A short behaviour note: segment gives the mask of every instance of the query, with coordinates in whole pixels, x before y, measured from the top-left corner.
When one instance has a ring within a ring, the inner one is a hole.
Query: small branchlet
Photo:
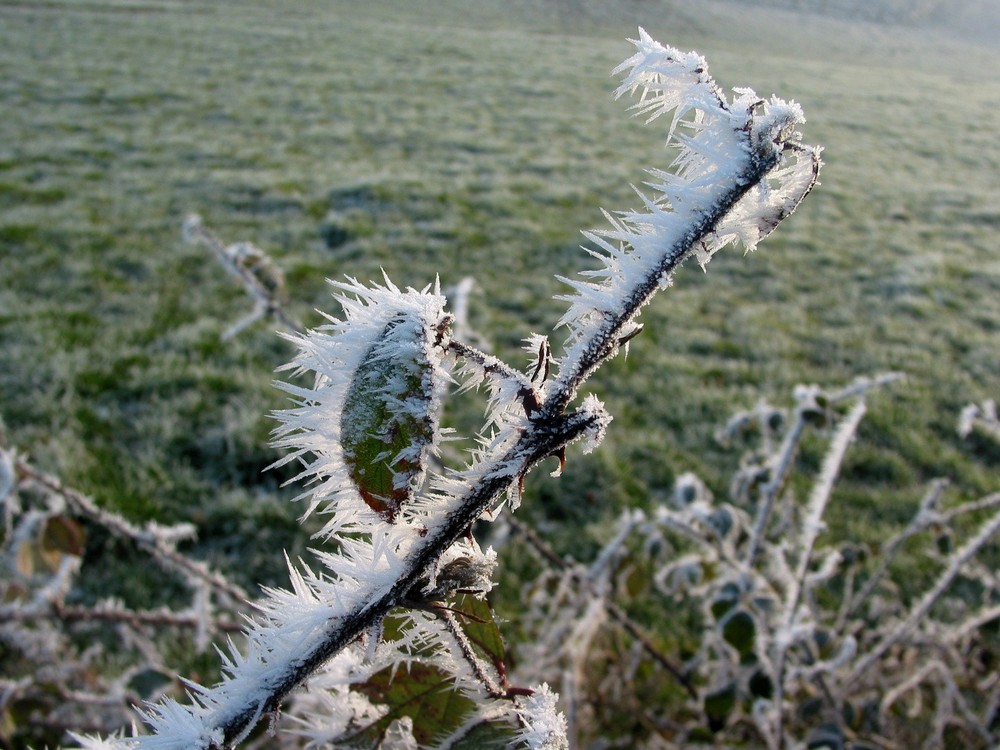
[[[254,323],[268,317],[276,319],[287,332],[302,331],[302,325],[285,310],[289,300],[283,270],[262,250],[248,241],[226,245],[204,225],[202,218],[196,214],[191,214],[185,219],[182,229],[183,240],[191,244],[201,244],[209,249],[231,277],[241,284],[254,303],[253,311],[232,325],[221,334],[222,341],[230,340]]]
[[[958,431],[963,438],[968,437],[977,430],[991,438],[996,442],[1000,444],[1000,420],[998,416],[996,402],[990,399],[980,404],[969,404],[962,411],[959,418]]]

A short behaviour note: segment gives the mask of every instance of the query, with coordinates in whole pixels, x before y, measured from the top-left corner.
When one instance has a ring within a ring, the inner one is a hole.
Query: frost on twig
[[[242,242],[226,245],[205,226],[199,214],[191,214],[185,219],[182,229],[182,236],[187,243],[203,245],[209,249],[231,277],[240,282],[254,303],[254,309],[221,334],[222,341],[230,340],[257,321],[269,317],[274,318],[289,332],[302,330],[302,325],[285,310],[288,300],[283,270],[262,250],[249,242]]]
[[[560,322],[571,330],[555,387],[559,404],[569,403],[583,379],[638,332],[637,314],[659,289],[669,286],[674,271],[690,256],[704,267],[718,249],[739,241],[749,252],[789,214],[816,184],[821,164],[819,148],[801,145],[796,129],[805,119],[797,103],[758,97],[751,89],[739,88],[732,103],[709,75],[707,63],[700,55],[662,46],[641,29],[635,54],[614,70],[625,75],[615,95],[640,93],[635,109],[649,121],[669,116],[668,144],[680,150],[669,170],[651,170],[650,195],[639,193],[643,209],[606,215],[612,228],[585,234],[596,248],[587,250],[602,265],[582,274],[587,280],[561,279],[575,291],[563,297],[571,306]]]
[[[996,402],[990,399],[980,404],[969,404],[962,411],[959,418],[958,431],[963,438],[967,437],[977,430],[979,430],[1000,444],[1000,419],[998,419]]]
[[[194,528],[189,525],[166,527],[153,523],[142,529],[121,516],[99,507],[90,497],[65,486],[57,479],[36,469],[23,458],[17,458],[17,469],[24,481],[40,488],[51,496],[66,504],[72,512],[98,524],[116,536],[130,540],[164,567],[181,575],[194,590],[206,586],[216,594],[224,596],[230,605],[240,605],[249,599],[248,594],[240,587],[206,566],[176,551],[177,542],[194,535]]]

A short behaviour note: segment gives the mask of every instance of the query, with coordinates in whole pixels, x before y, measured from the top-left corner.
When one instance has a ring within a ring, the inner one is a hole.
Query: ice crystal
[[[563,750],[568,747],[568,742],[565,717],[557,708],[557,695],[553,693],[547,684],[543,684],[530,696],[521,700],[517,712],[523,726],[518,735],[518,740],[532,750]]]

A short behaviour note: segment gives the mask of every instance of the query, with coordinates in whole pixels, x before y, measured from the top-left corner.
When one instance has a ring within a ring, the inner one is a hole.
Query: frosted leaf
[[[705,559],[698,555],[688,555],[671,562],[658,570],[654,576],[654,582],[658,590],[671,597],[675,597],[682,593],[692,591],[701,584],[704,578]]]
[[[692,472],[684,472],[676,478],[673,493],[672,502],[677,509],[684,509],[697,504],[710,504],[712,500],[712,493],[700,478]]]
[[[434,442],[437,425],[434,367],[418,337],[426,333],[422,326],[408,326],[406,316],[401,314],[390,321],[356,372],[348,390],[341,417],[342,442],[343,452],[350,476],[366,504],[391,522],[401,506],[419,486],[423,475],[427,453]]]
[[[336,509],[339,518],[331,520],[324,532],[330,534],[349,526],[365,508],[378,512],[385,520],[394,521],[399,509],[421,488],[428,460],[436,450],[439,438],[440,392],[449,378],[441,364],[450,316],[444,313],[445,298],[436,291],[400,291],[386,279],[384,286],[367,287],[352,279],[347,283],[330,282],[354,297],[338,296],[345,317],[304,335],[291,337],[300,347],[299,355],[283,369],[314,373],[315,383],[311,390],[289,383],[277,384],[296,399],[298,407],[274,414],[283,423],[275,430],[275,445],[294,449],[277,466],[300,459],[306,467],[295,479],[313,481],[314,488],[302,496],[310,499],[305,516],[322,506],[326,514]]]
[[[279,465],[298,459],[306,466],[296,478],[312,482],[306,515],[318,508],[330,517],[321,534],[338,536],[335,551],[314,551],[320,569],[289,564],[291,589],[266,589],[248,623],[245,648],[221,651],[223,679],[211,689],[189,683],[189,706],[168,700],[150,707],[144,719],[159,736],[138,740],[141,748],[208,748],[219,742],[215,728],[237,724],[248,732],[270,706],[276,690],[297,675],[303,660],[312,659],[350,614],[362,612],[392,589],[430,522],[435,498],[421,491],[427,462],[437,447],[440,390],[449,377],[441,365],[450,317],[443,312],[444,298],[436,291],[400,291],[386,279],[385,286],[366,287],[353,280],[333,285],[353,296],[339,296],[345,318],[295,338],[301,352],[285,369],[314,374],[312,389],[286,382],[280,386],[295,397],[298,407],[277,413],[276,445],[294,449]]]

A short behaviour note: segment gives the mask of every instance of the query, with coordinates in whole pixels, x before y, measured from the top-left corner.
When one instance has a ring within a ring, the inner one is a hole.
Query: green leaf
[[[945,556],[950,555],[953,550],[953,540],[950,530],[945,530],[936,536],[935,543],[939,553]]]
[[[752,616],[745,611],[739,610],[729,616],[722,628],[723,639],[738,651],[741,657],[745,658],[753,653],[756,631],[756,626]]]
[[[774,691],[773,681],[763,670],[757,670],[751,677],[748,683],[748,689],[752,698],[762,698],[769,700],[773,697]]]
[[[422,745],[430,744],[434,738],[454,731],[475,708],[475,703],[460,693],[455,687],[452,677],[433,666],[418,661],[411,662],[407,669],[387,668],[376,673],[366,682],[353,688],[365,695],[374,703],[388,707],[386,715],[363,730],[360,734],[376,743],[381,740],[393,720],[407,716],[413,720],[413,736]]]
[[[716,510],[707,519],[709,525],[715,530],[719,537],[726,537],[732,529],[734,524],[734,519],[733,515],[727,508],[723,507]]]
[[[436,402],[434,397],[436,368],[428,357],[425,339],[428,330],[418,321],[400,313],[389,322],[358,368],[350,385],[341,419],[343,452],[352,479],[365,503],[391,523],[400,508],[415,492],[424,473],[426,456],[433,443],[437,429]]]
[[[515,746],[516,730],[514,726],[508,722],[498,721],[479,723],[460,740],[449,746],[455,750],[509,750]]]
[[[704,709],[711,731],[716,732],[723,728],[736,705],[737,693],[736,683],[732,682],[720,689],[704,695]]]
[[[505,650],[503,639],[494,617],[493,612],[487,601],[471,595],[462,595],[457,598],[453,608],[463,631],[475,648],[479,655],[489,661],[497,670],[502,685],[506,685],[506,672],[504,664]]]

